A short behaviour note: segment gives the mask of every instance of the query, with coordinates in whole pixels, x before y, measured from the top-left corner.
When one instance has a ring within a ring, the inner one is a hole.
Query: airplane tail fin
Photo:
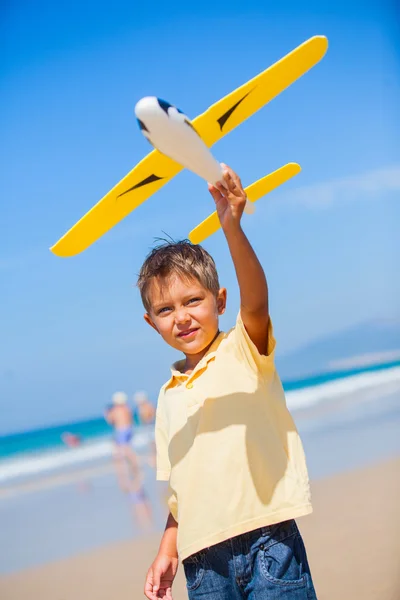
[[[301,172],[301,167],[296,163],[288,163],[275,171],[265,176],[252,184],[245,189],[247,197],[250,202],[255,202],[287,181],[296,175]],[[200,244],[207,238],[216,232],[220,227],[220,223],[216,211],[215,211],[189,233],[189,240],[194,244]]]

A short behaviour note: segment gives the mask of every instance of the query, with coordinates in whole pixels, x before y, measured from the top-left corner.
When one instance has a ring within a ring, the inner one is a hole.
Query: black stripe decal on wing
[[[251,92],[252,90],[246,94],[234,105],[220,117],[217,121],[219,123],[221,131],[222,131],[223,127],[236,109]]]
[[[160,177],[154,174],[153,174],[148,177],[144,179],[127,190],[118,195],[118,197],[120,197],[136,189],[155,182],[164,179],[163,177]]]

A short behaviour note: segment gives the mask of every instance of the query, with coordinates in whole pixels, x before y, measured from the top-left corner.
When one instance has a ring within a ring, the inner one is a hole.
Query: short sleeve
[[[171,466],[170,465],[168,450],[168,432],[165,419],[163,415],[162,407],[160,407],[160,400],[157,408],[155,424],[156,461],[156,479],[162,481],[168,481],[170,477]]]
[[[274,368],[274,358],[276,342],[274,336],[271,318],[269,318],[268,331],[267,355],[260,354],[256,346],[251,339],[243,323],[240,312],[234,329],[235,341],[241,357],[253,371],[264,372],[268,371]]]

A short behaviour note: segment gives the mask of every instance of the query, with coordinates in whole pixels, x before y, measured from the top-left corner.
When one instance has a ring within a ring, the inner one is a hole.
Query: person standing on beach
[[[137,408],[137,412],[140,424],[147,428],[154,424],[155,416],[155,408],[144,391],[139,391],[134,394],[133,398]],[[156,465],[156,449],[154,437],[154,428],[151,428],[151,436],[148,440],[148,445],[147,460],[149,465],[154,469]]]
[[[224,165],[223,184],[209,187],[234,265],[240,290],[240,307],[234,327],[226,333],[219,329],[219,316],[225,312],[227,293],[220,285],[214,261],[205,249],[189,242],[167,242],[153,249],[144,262],[137,282],[145,309],[145,320],[169,345],[183,354],[183,359],[173,364],[169,379],[160,391],[156,413],[157,479],[169,482],[169,515],[158,553],[147,573],[144,592],[149,600],[161,598],[172,599],[172,586],[180,561],[182,561],[190,600],[317,600],[304,544],[295,519],[312,512],[307,468],[301,440],[286,404],[283,388],[275,367],[275,341],[269,312],[268,289],[264,271],[240,224],[246,198],[239,176]]]
[[[134,394],[133,399],[137,407],[140,424],[145,425],[153,424],[155,416],[155,408],[150,401],[145,391],[139,391]]]
[[[133,423],[132,412],[127,403],[128,399],[127,395],[123,392],[115,392],[112,397],[112,405],[105,410],[105,420],[114,427],[114,457],[117,474],[121,489],[128,492],[131,490],[131,486],[132,476],[138,479],[139,471],[137,457],[132,447],[133,429]]]

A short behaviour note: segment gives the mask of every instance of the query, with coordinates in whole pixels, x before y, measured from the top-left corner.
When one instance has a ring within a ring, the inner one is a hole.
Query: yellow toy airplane
[[[208,148],[214,144],[288,87],[321,60],[326,52],[328,45],[327,38],[323,36],[315,36],[306,41],[266,70],[214,104],[207,110],[192,121],[193,126]],[[157,150],[153,150],[142,160],[109,192],[70,229],[51,249],[54,254],[64,257],[76,255],[86,249],[169,181],[183,169],[181,165]],[[300,166],[295,163],[288,163],[245,189],[249,201],[254,202],[279,186],[300,172]],[[194,243],[200,243],[219,228],[219,222],[215,212],[189,233],[189,238]]]

